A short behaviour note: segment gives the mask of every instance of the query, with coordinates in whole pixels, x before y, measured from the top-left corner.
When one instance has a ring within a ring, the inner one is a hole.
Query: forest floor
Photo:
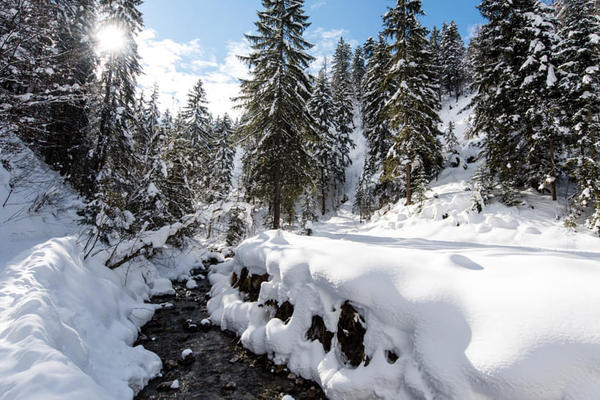
[[[325,399],[319,385],[295,376],[282,366],[275,366],[265,355],[257,356],[244,349],[235,335],[212,326],[203,327],[201,321],[209,317],[206,306],[210,284],[206,278],[198,281],[198,288],[187,289],[184,283],[173,282],[173,287],[177,293],[173,296],[163,296],[152,298],[153,302],[168,305],[157,310],[152,320],[143,327],[138,343],[159,356],[163,362],[163,371],[161,376],[151,381],[148,386],[137,395],[137,400],[164,399],[208,399],[265,400],[280,399],[289,394],[297,400]],[[187,349],[193,350],[193,358],[183,361],[182,352]],[[172,390],[174,380],[178,388]]]

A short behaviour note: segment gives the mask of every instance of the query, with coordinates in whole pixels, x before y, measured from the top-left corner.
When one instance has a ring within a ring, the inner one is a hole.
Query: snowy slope
[[[84,239],[79,234],[76,211],[81,202],[56,173],[50,170],[16,139],[4,138],[0,144],[0,156],[3,162],[0,166],[0,399],[129,399],[160,371],[161,361],[157,356],[140,346],[132,347],[140,327],[153,316],[154,308],[143,303],[153,291],[169,291],[171,285],[151,264],[128,264],[115,271],[108,270],[98,258],[83,259]],[[177,269],[165,269],[164,273],[179,274]]]
[[[342,209],[334,216],[320,224],[314,224],[315,234],[331,237],[342,237],[345,233],[357,231],[372,236],[403,238],[424,238],[440,240],[506,245],[526,245],[544,248],[577,249],[597,249],[600,245],[598,237],[592,232],[582,227],[576,231],[564,227],[564,219],[568,212],[564,188],[559,188],[559,202],[552,202],[548,195],[543,196],[532,190],[522,193],[524,205],[508,207],[494,200],[480,213],[473,210],[473,193],[472,176],[483,161],[480,157],[475,163],[466,163],[469,157],[478,159],[480,148],[476,145],[481,139],[470,139],[466,137],[471,110],[467,109],[472,97],[461,97],[458,102],[451,100],[445,101],[440,115],[442,122],[440,127],[443,131],[450,120],[455,123],[455,133],[462,147],[461,151],[462,165],[457,168],[445,168],[437,179],[430,183],[426,201],[421,211],[418,206],[405,207],[403,200],[376,212],[369,223],[360,225],[348,206]]]

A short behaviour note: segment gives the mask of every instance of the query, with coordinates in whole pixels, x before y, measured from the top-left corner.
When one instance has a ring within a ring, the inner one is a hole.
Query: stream
[[[162,308],[157,309],[153,319],[143,327],[137,342],[160,357],[163,363],[162,376],[154,379],[135,397],[139,400],[162,399],[211,400],[215,399],[260,400],[282,399],[287,394],[298,400],[327,399],[316,383],[302,379],[289,372],[284,366],[276,366],[265,356],[256,356],[243,348],[234,334],[221,331],[219,327],[211,326],[202,326],[201,321],[209,317],[206,308],[210,286],[208,279],[197,280],[197,289],[186,289],[185,283],[172,282],[177,295],[154,297],[152,303],[163,304]],[[182,352],[187,349],[192,350],[194,356],[183,359]]]

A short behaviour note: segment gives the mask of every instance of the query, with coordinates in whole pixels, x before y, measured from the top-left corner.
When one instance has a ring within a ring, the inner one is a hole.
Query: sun
[[[108,25],[101,27],[97,33],[97,50],[101,53],[117,53],[121,51],[125,46],[126,42],[126,37],[124,31],[116,25]]]

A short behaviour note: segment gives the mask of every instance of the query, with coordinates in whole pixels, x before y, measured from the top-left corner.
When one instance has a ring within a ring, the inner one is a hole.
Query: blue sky
[[[248,50],[243,40],[243,34],[253,29],[257,10],[261,8],[261,0],[145,0],[142,8],[146,29],[142,34],[140,48],[146,73],[140,81],[142,87],[150,87],[155,80],[161,88],[162,108],[177,108],[185,98],[185,94],[198,78],[204,79],[212,112],[221,114],[231,109],[230,97],[236,95],[237,79],[244,75],[244,69],[234,56]],[[331,54],[340,35],[355,45],[362,43],[370,36],[376,36],[382,27],[381,17],[387,9],[395,4],[395,0],[307,0],[305,8],[312,24],[305,36],[315,45],[314,56],[321,57]],[[441,26],[442,22],[453,20],[457,23],[463,37],[467,39],[472,29],[483,21],[476,7],[480,0],[423,0],[423,7],[427,15],[421,19],[423,24],[430,28],[434,25]]]

